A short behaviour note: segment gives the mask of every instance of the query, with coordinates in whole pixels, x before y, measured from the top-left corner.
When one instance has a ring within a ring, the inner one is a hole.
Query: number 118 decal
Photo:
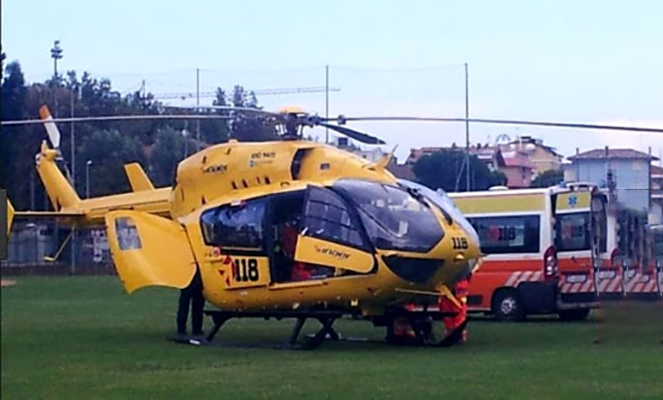
[[[234,260],[233,271],[233,275],[236,282],[255,282],[259,280],[259,274],[258,263],[257,259],[253,258],[238,258]]]
[[[455,249],[468,249],[469,246],[466,238],[462,237],[452,237],[452,248]]]

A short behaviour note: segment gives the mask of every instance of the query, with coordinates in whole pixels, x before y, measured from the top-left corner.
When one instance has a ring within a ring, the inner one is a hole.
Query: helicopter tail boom
[[[81,200],[75,190],[59,168],[56,162],[56,158],[58,154],[58,150],[49,149],[45,141],[42,144],[41,151],[37,158],[37,171],[43,183],[47,193],[55,210],[59,211],[64,208],[75,208],[80,204]]]

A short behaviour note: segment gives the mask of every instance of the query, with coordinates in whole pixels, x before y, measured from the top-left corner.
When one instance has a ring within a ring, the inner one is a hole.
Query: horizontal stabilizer
[[[139,163],[131,163],[124,166],[126,174],[132,189],[135,192],[154,190],[155,189],[152,183],[147,176],[142,168]]]

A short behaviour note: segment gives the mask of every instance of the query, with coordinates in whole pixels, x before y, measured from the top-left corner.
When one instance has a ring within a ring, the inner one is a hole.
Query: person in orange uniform
[[[454,312],[458,315],[452,316],[447,316],[443,317],[443,321],[445,328],[445,335],[449,335],[467,319],[467,298],[469,290],[469,283],[471,276],[468,277],[456,283],[453,288],[453,293],[456,298],[461,304],[460,308],[452,301],[445,296],[441,296],[439,302],[440,310],[444,312]],[[467,331],[463,330],[460,343],[465,343],[467,339]]]
[[[298,223],[298,213],[293,213],[289,219],[283,225],[280,231],[280,241],[284,251],[293,263],[290,276],[291,281],[301,281],[311,279],[311,272],[304,263],[300,262],[294,260],[298,235],[297,225]]]

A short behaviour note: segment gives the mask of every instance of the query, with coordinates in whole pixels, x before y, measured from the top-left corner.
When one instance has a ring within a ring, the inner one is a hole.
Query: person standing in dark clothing
[[[196,273],[188,287],[181,289],[180,293],[177,317],[177,327],[178,335],[187,335],[187,322],[190,305],[191,307],[191,312],[192,332],[193,336],[200,336],[204,335],[202,328],[203,324],[203,312],[205,301],[203,294],[203,288],[202,279],[198,267]]]

